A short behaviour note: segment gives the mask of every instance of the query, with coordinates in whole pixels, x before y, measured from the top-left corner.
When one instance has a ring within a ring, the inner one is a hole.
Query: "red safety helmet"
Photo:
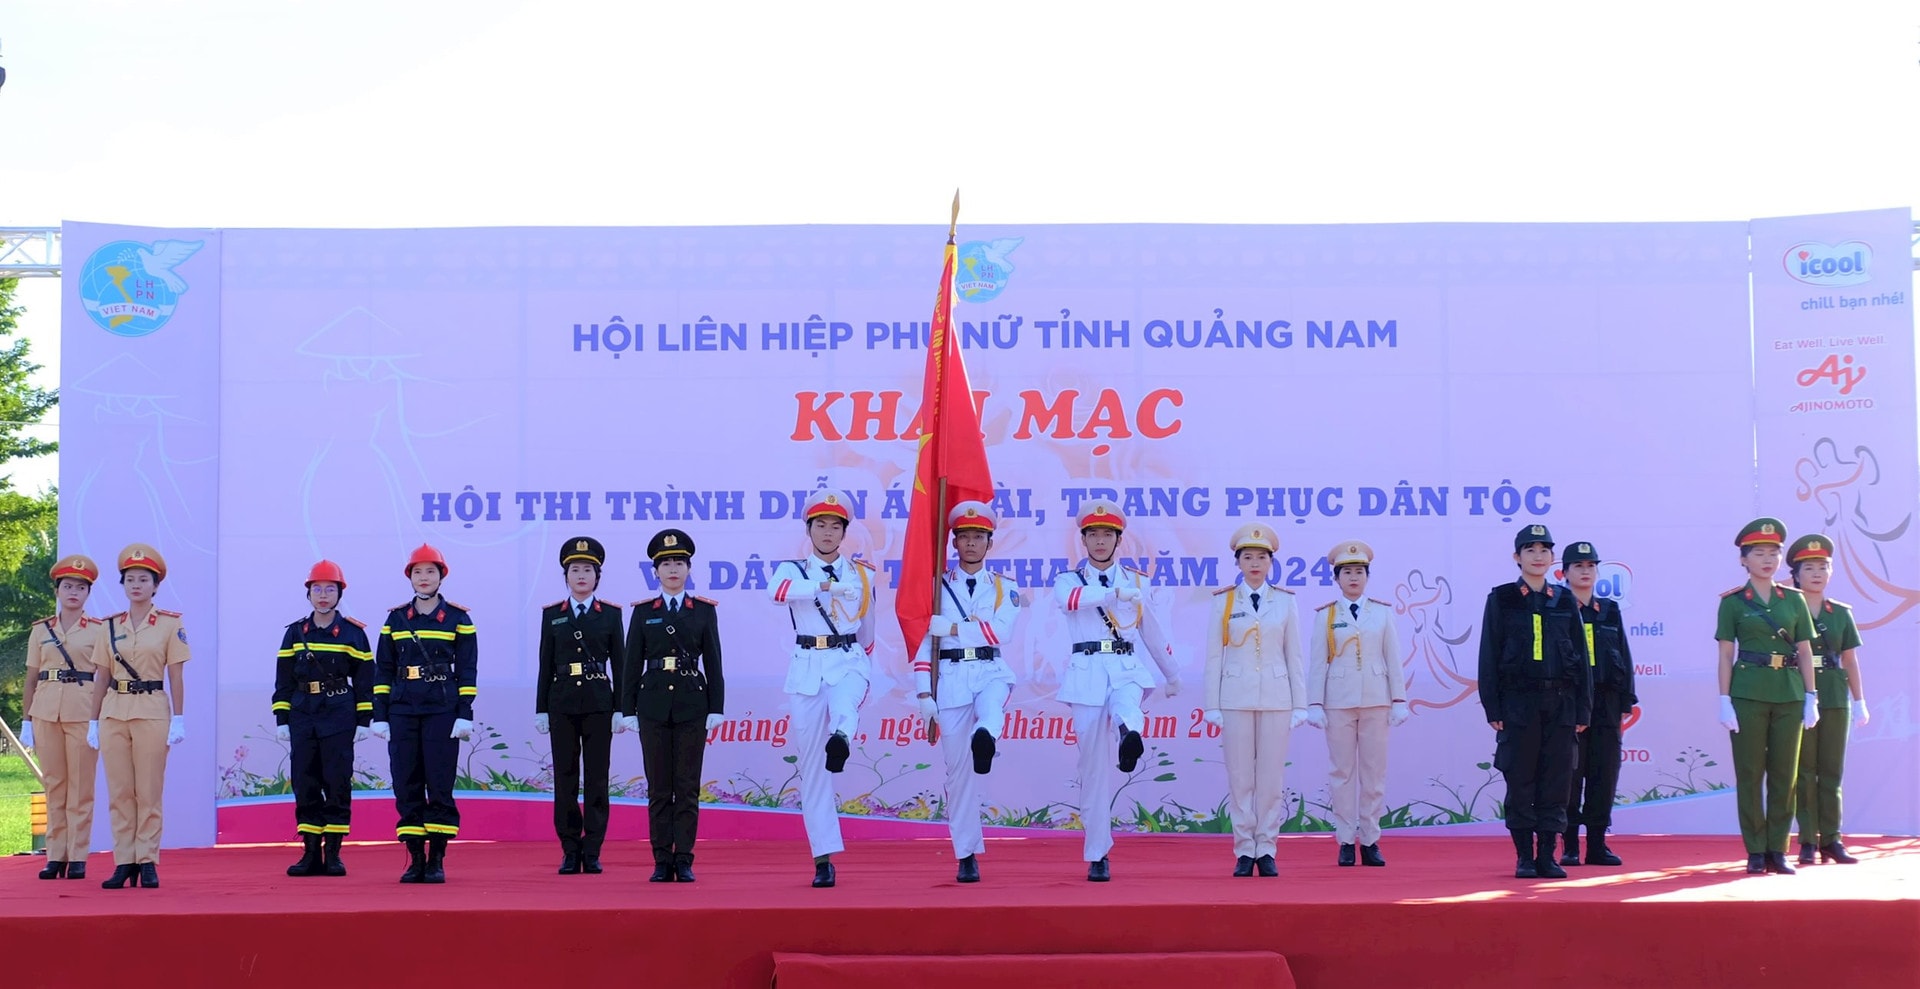
[[[313,583],[322,581],[336,583],[341,591],[345,591],[347,584],[341,567],[332,561],[323,559],[312,566],[304,584],[310,589]]]
[[[423,563],[431,563],[438,566],[442,580],[449,574],[449,568],[440,551],[428,544],[423,544],[413,551],[403,569],[403,576],[410,576],[412,568]]]

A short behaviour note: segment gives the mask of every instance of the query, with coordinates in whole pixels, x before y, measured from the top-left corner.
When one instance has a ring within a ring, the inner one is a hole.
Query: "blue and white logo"
[[[1822,286],[1845,286],[1869,282],[1873,251],[1872,246],[1860,241],[1851,241],[1837,245],[1829,245],[1818,242],[1805,242],[1789,248],[1783,258],[1783,266],[1789,276],[1804,283]]]
[[[126,337],[142,337],[157,331],[171,319],[180,297],[189,287],[174,269],[203,248],[205,241],[161,240],[149,245],[133,241],[113,241],[93,252],[81,268],[78,290],[82,303],[93,321],[109,332]]]
[[[998,297],[1006,288],[1014,266],[1006,256],[1023,243],[1024,238],[1015,237],[983,241],[966,242],[959,248],[957,257],[958,267],[955,276],[955,292],[963,302],[985,303]]]

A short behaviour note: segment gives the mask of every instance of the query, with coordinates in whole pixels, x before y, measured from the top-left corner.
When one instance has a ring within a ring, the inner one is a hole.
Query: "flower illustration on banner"
[[[1442,575],[1430,579],[1422,570],[1415,569],[1394,589],[1395,611],[1411,619],[1413,626],[1409,652],[1402,662],[1411,687],[1417,680],[1417,671],[1424,670],[1434,686],[1434,697],[1410,697],[1410,708],[1415,711],[1425,708],[1442,709],[1454,706],[1471,697],[1477,690],[1477,657],[1471,675],[1462,672],[1454,649],[1463,645],[1472,634],[1471,626],[1457,635],[1449,635],[1443,625],[1453,598],[1450,581]]]
[[[1824,437],[1816,441],[1810,454],[1795,463],[1796,497],[1803,502],[1811,502],[1821,513],[1823,529],[1835,543],[1834,564],[1836,575],[1845,579],[1855,590],[1849,601],[1860,611],[1874,611],[1873,617],[1859,616],[1859,628],[1864,631],[1888,625],[1920,603],[1920,589],[1906,586],[1890,571],[1886,548],[1909,537],[1913,516],[1910,505],[1894,507],[1908,509],[1895,523],[1876,529],[1874,522],[1887,517],[1884,504],[1873,504],[1873,490],[1883,478],[1877,457],[1869,446],[1855,446],[1850,457],[1842,454],[1835,440]]]

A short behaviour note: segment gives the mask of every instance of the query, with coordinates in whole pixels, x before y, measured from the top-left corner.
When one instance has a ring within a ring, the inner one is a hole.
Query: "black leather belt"
[[[988,646],[951,649],[944,649],[939,651],[939,659],[956,662],[993,660],[998,656],[998,647]]]
[[[697,664],[686,661],[679,656],[655,657],[646,661],[646,673],[666,672],[681,675],[696,675],[699,671]]]
[[[95,674],[91,671],[77,671],[61,669],[57,670],[42,670],[38,678],[42,681],[55,681],[68,683],[85,682],[92,682],[95,678]]]
[[[450,664],[430,664],[423,666],[403,666],[398,668],[400,679],[413,680],[428,680],[445,679],[453,674],[455,668]]]
[[[584,677],[592,679],[607,679],[603,663],[596,661],[587,661],[566,664],[566,669],[561,672],[556,672],[555,679],[559,679],[563,677]]]
[[[122,694],[144,694],[162,691],[164,687],[164,681],[132,681],[115,679],[110,681],[110,686],[114,692]]]
[[[1773,654],[1748,650],[1738,650],[1736,656],[1737,661],[1744,664],[1775,669],[1796,669],[1800,666],[1797,654]]]
[[[814,649],[822,649],[844,648],[852,645],[857,641],[855,635],[796,635],[796,644],[803,647]]]
[[[316,695],[333,693],[339,691],[345,691],[350,685],[347,677],[332,677],[319,680],[300,681],[301,685],[298,689],[306,693]]]
[[[1134,650],[1132,642],[1125,640],[1104,639],[1091,641],[1075,643],[1072,648],[1073,653],[1090,655],[1097,654],[1131,654]]]

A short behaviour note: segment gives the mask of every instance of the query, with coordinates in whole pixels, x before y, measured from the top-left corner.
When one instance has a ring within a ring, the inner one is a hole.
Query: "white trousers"
[[[847,736],[850,744],[856,738],[859,708],[868,690],[866,679],[850,674],[836,684],[825,685],[815,694],[789,694],[800,777],[800,795],[803,820],[814,857],[843,852],[837,797],[831,773],[826,771],[824,747],[829,736],[837,732]]]
[[[1330,758],[1329,784],[1335,837],[1342,844],[1372,845],[1378,842],[1384,802],[1390,708],[1384,705],[1359,708],[1330,708],[1326,710],[1327,725],[1325,730]]]
[[[1228,780],[1235,855],[1254,858],[1274,854],[1278,829],[1285,813],[1284,778],[1291,733],[1291,710],[1265,711],[1226,710],[1222,711],[1223,747]]]
[[[1106,703],[1101,706],[1070,704],[1079,753],[1077,769],[1081,820],[1084,830],[1083,860],[1094,862],[1106,857],[1112,848],[1111,818],[1114,789],[1113,775],[1121,726],[1137,731],[1143,726],[1141,706],[1145,690],[1134,683],[1120,683],[1109,686]]]
[[[977,727],[984,727],[991,736],[998,740],[1005,717],[1005,704],[1010,694],[1011,684],[991,683],[958,706],[939,708],[940,743],[946,770],[946,810],[956,860],[983,853],[985,849],[981,819],[981,776],[973,772],[971,739]]]

